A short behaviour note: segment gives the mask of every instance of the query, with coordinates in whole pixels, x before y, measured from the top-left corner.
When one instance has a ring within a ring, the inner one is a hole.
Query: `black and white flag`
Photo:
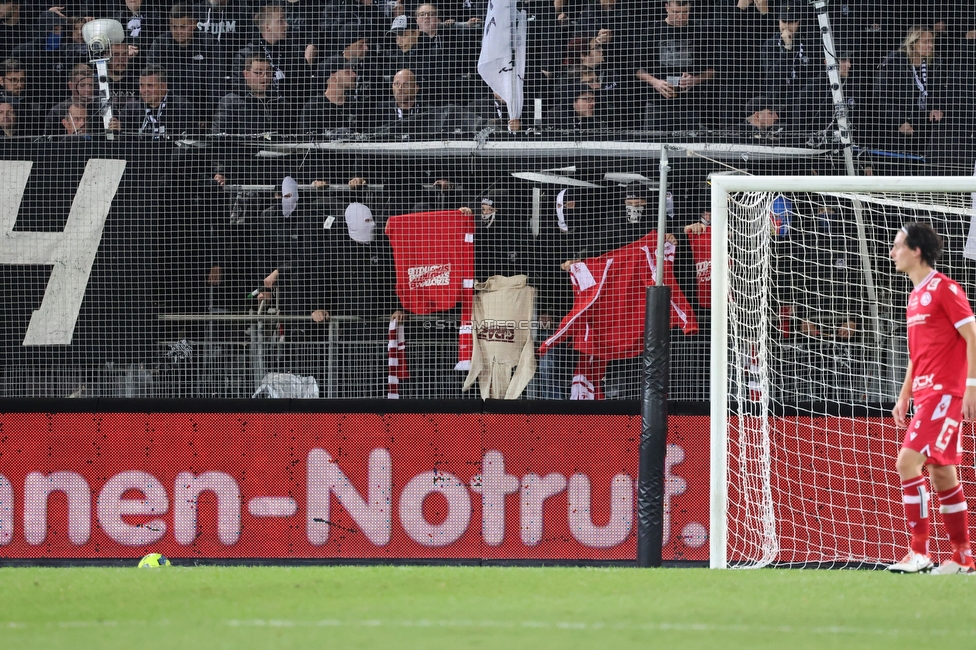
[[[516,0],[489,0],[485,22],[481,52],[478,63],[478,72],[492,90],[506,102],[510,119],[520,118],[523,105],[523,88],[525,69],[526,14],[524,10],[516,11],[514,7]]]

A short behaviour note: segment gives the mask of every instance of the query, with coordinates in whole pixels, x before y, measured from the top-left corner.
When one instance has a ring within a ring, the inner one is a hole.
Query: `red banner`
[[[7,558],[95,558],[138,557],[153,550],[175,558],[390,558],[626,560],[635,559],[635,498],[640,417],[466,414],[0,414],[0,556]],[[664,559],[707,560],[708,484],[708,418],[673,416],[667,457]]]

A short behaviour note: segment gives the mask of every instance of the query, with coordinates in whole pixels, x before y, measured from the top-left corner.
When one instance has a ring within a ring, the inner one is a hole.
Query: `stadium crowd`
[[[529,129],[699,131],[728,132],[774,144],[794,133],[828,132],[834,119],[834,104],[824,64],[819,26],[813,8],[799,0],[529,0],[519,5],[527,11],[525,107],[519,120],[510,115],[503,99],[491,92],[476,71],[486,10],[485,0],[421,3],[417,0],[301,0],[287,1],[207,0],[169,5],[147,0],[84,0],[51,7],[36,2],[5,0],[0,5],[0,112],[4,135],[78,135],[91,131],[90,122],[99,111],[98,93],[80,27],[97,16],[117,19],[125,27],[126,41],[112,48],[109,73],[115,116],[111,129],[146,135],[277,134],[330,137],[364,134],[415,136],[490,126],[517,131]],[[860,144],[930,157],[951,156],[971,135],[976,94],[976,8],[965,0],[934,2],[837,0],[828,4],[848,115]]]
[[[576,262],[632,252],[631,245],[655,234],[646,184],[634,183],[595,190],[563,188],[543,206],[541,224],[530,224],[531,195],[497,170],[468,175],[463,165],[421,169],[353,158],[297,168],[262,161],[262,170],[242,169],[239,143],[261,133],[302,140],[353,138],[414,140],[493,127],[515,139],[540,130],[609,139],[612,132],[705,133],[761,145],[832,143],[835,108],[814,9],[796,0],[527,0],[526,109],[516,119],[476,71],[487,4],[481,0],[432,3],[360,0],[303,0],[256,3],[222,0],[168,6],[135,0],[72,3],[62,6],[0,0],[0,129],[4,137],[88,138],[101,124],[98,88],[80,28],[93,17],[115,17],[126,29],[125,43],[113,45],[108,66],[114,117],[108,127],[125,138],[211,137],[215,153],[189,193],[203,208],[174,227],[159,313],[238,313],[254,306],[307,320],[287,324],[289,342],[298,346],[267,369],[323,377],[321,346],[333,332],[321,323],[343,316],[360,319],[343,327],[352,338],[385,342],[390,321],[390,358],[365,362],[358,351],[345,362],[348,367],[375,366],[379,374],[347,395],[395,394],[396,323],[407,325],[406,340],[427,339],[426,347],[408,347],[406,397],[458,397],[458,332],[472,316],[459,307],[423,318],[411,317],[398,283],[390,218],[449,209],[471,217],[474,243],[471,279],[480,292],[493,276],[526,276],[535,293],[531,318],[537,344],[556,332],[578,304],[581,282]],[[976,5],[970,2],[836,1],[828,5],[848,118],[861,147],[971,170],[976,104]],[[669,204],[667,280],[679,298],[676,357],[689,360],[684,398],[705,399],[710,265],[707,192],[700,182]],[[594,354],[562,338],[540,352],[525,395],[547,399],[638,396],[639,362],[634,351],[609,342]],[[858,285],[848,223],[803,205],[773,212],[775,239],[796,247],[776,247],[782,278],[798,263],[818,264],[838,287]],[[850,358],[862,325],[863,297],[839,294],[813,306],[779,291],[785,341],[806,340],[798,354]],[[279,194],[232,189],[272,180]]]

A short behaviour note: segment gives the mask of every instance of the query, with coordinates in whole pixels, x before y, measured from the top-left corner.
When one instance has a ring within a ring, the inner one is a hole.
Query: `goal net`
[[[944,239],[945,251],[937,266],[974,295],[974,266],[965,256],[976,179],[945,177],[756,177],[712,175],[713,256],[712,408],[712,516],[711,563],[713,567],[810,566],[867,566],[893,562],[905,552],[908,542],[894,462],[902,437],[889,415],[907,368],[905,310],[911,282],[896,271],[887,255],[898,228],[911,221],[930,222]],[[969,494],[974,496],[973,429],[967,425],[963,431],[964,460],[960,469]],[[948,544],[936,515],[934,549]]]

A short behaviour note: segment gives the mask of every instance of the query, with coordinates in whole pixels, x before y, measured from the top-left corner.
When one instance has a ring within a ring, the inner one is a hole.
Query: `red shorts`
[[[962,421],[962,397],[936,394],[915,405],[915,411],[903,441],[903,447],[916,451],[927,457],[928,463],[936,465],[957,465],[961,463],[961,443],[960,428]]]

